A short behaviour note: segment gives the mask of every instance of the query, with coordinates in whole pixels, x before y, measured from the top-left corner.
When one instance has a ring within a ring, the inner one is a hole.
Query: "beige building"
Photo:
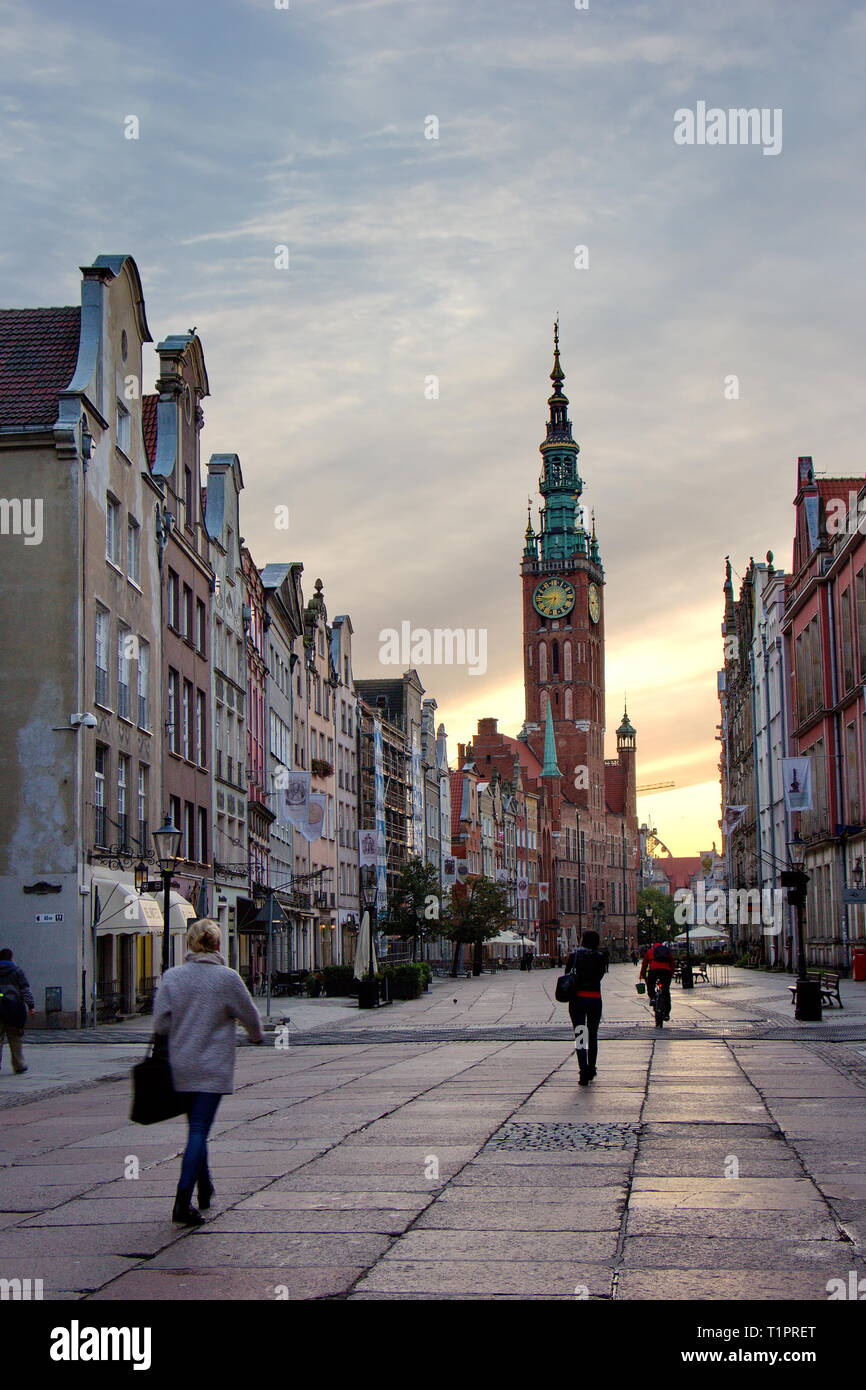
[[[36,1026],[45,1023],[47,1008],[58,1025],[75,1026],[96,1008],[103,1017],[144,1006],[153,987],[154,957],[162,927],[159,905],[134,889],[133,865],[151,852],[150,834],[160,814],[160,618],[156,523],[159,493],[149,474],[142,429],[142,344],[150,341],[138,269],[129,256],[102,256],[83,270],[81,308],[0,311],[0,445],[3,467],[3,533],[0,537],[0,628],[5,636],[1,680],[5,715],[0,732],[3,795],[0,799],[0,917],[3,937],[30,978],[37,1004]]]

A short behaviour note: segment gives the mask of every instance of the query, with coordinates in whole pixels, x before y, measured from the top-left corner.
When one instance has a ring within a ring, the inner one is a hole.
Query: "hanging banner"
[[[453,856],[447,855],[443,859],[443,883],[448,884],[453,884],[457,879],[457,861]]]
[[[458,859],[456,862],[456,868],[457,878],[464,883],[469,876],[469,868],[468,861],[464,859]]]
[[[517,880],[517,893],[519,901],[524,901],[528,899],[529,893],[529,880],[525,877],[519,876]]]
[[[812,791],[812,760],[810,756],[783,758],[783,779],[786,809],[791,812],[813,810]]]
[[[372,827],[363,829],[359,833],[359,863],[361,867],[378,865],[381,849],[378,833],[376,829]]]
[[[307,807],[307,815],[305,823],[297,825],[299,832],[307,841],[312,842],[321,837],[325,829],[326,797],[325,793],[311,793],[308,798]]]
[[[538,884],[539,892],[539,901],[545,902],[548,901],[549,883],[547,882],[542,882]]]
[[[412,800],[412,841],[411,852],[422,859],[424,858],[425,838],[424,807],[424,784],[419,730],[415,729],[413,733],[413,744],[411,758]]]
[[[385,793],[384,748],[381,720],[375,719],[373,731],[374,763],[374,808],[378,847],[376,866],[377,891],[376,896],[376,921],[372,924],[375,931],[379,920],[385,917],[388,905],[387,884],[387,848],[385,810]]]
[[[495,872],[495,882],[500,883],[507,884],[509,880],[509,872],[507,868],[497,868]]]
[[[307,823],[308,800],[310,788],[310,773],[306,771],[292,771],[287,774],[285,786],[277,798],[277,819],[279,824],[290,824],[299,829]]]
[[[721,827],[725,835],[730,835],[745,814],[748,809],[748,805],[729,805],[724,807],[723,816],[721,823]]]

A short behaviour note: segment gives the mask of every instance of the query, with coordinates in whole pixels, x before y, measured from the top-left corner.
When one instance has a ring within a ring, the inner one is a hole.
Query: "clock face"
[[[540,615],[547,618],[559,618],[569,613],[574,606],[575,598],[575,589],[568,580],[551,577],[540,582],[535,589],[533,596],[533,605]]]
[[[600,615],[601,607],[599,591],[594,584],[590,584],[588,588],[588,594],[589,614],[593,623],[598,623]]]

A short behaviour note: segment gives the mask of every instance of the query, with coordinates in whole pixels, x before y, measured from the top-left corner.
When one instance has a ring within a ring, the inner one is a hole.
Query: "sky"
[[[383,630],[463,628],[487,632],[486,672],[442,664],[417,667],[455,746],[489,715],[514,734],[523,720],[519,570],[528,495],[536,497],[555,315],[560,317],[562,357],[588,507],[594,508],[605,575],[609,757],[625,694],[638,737],[638,783],[675,782],[639,802],[675,855],[720,845],[716,692],[725,555],[741,577],[751,556],[790,568],[796,457],[811,453],[819,477],[861,472],[866,6],[839,0],[589,2],[582,10],[568,0],[345,0],[174,0],[123,6],[86,0],[0,0],[0,303],[9,308],[79,302],[79,267],[102,253],[130,252],[140,268],[153,338],[198,328],[211,381],[202,452],[238,452],[245,476],[244,533],[258,563],[303,560],[308,590],[320,576],[330,617],[349,612],[355,629],[355,675],[397,674],[379,662]],[[677,143],[677,111],[755,107],[775,115],[776,154],[759,144]]]

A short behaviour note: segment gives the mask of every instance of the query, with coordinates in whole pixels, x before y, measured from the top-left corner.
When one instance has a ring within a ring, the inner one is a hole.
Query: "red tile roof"
[[[703,875],[702,861],[700,856],[688,857],[675,857],[658,858],[654,861],[653,870],[664,875],[668,880],[672,891],[681,888],[689,888],[693,877],[697,875]]]
[[[50,427],[55,423],[58,413],[58,395],[70,384],[78,356],[80,311],[76,306],[40,309],[0,309],[0,428],[31,426]]]
[[[157,443],[157,412],[158,394],[149,394],[142,397],[142,427],[145,450],[148,463],[152,466],[155,460]]]

